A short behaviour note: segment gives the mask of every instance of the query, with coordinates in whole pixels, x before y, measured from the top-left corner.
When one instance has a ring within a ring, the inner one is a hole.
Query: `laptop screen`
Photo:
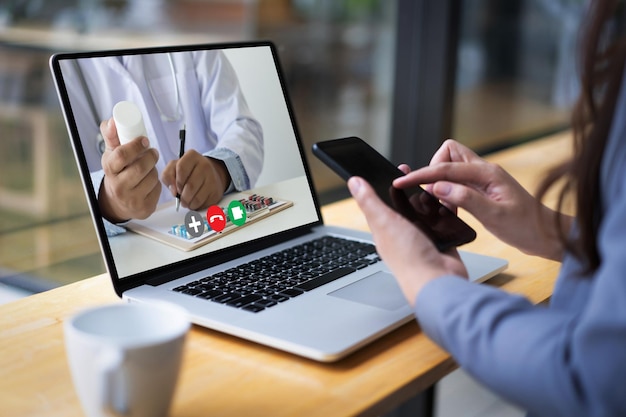
[[[51,58],[52,70],[109,273],[115,278],[123,280],[170,272],[192,264],[211,265],[211,260],[233,254],[251,244],[259,246],[291,231],[302,230],[321,221],[273,44],[264,43],[171,47],[116,51],[58,54]]]

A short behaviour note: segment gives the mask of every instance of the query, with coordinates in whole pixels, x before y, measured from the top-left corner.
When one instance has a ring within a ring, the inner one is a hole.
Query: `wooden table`
[[[187,341],[183,367],[171,413],[173,417],[240,416],[317,416],[380,415],[393,409],[435,383],[456,368],[454,361],[423,334],[415,322],[411,322],[341,361],[331,364],[318,363],[209,330],[194,326]],[[6,417],[21,416],[81,416],[82,412],[72,384],[65,355],[62,322],[81,308],[104,303],[119,302],[106,275],[101,275],[0,306],[0,415]],[[462,213],[463,217],[477,229],[480,237],[464,249],[506,258],[511,262],[507,271],[488,282],[507,291],[524,294],[536,304],[548,300],[560,264],[527,256],[495,239],[468,215]],[[527,187],[535,187],[543,167],[557,156],[566,156],[569,150],[567,133],[491,155],[488,159],[505,167]],[[351,199],[324,206],[323,213],[327,223],[367,229],[367,224]]]

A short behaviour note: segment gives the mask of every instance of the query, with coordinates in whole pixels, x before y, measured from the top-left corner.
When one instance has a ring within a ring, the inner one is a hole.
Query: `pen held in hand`
[[[179,160],[184,155],[185,149],[186,128],[184,124],[183,127],[179,132],[179,141],[180,145],[179,150]],[[176,211],[179,211],[180,205],[180,193],[177,193],[176,198]]]

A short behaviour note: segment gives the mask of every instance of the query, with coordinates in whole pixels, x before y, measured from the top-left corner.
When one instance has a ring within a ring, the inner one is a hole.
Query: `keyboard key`
[[[257,313],[264,310],[265,308],[265,307],[255,304],[250,304],[245,306],[241,309],[255,313]]]
[[[268,308],[266,307],[271,307],[278,304],[277,302],[269,299],[264,298],[257,301],[254,304],[262,306]]]
[[[216,297],[211,300],[220,303],[226,303],[234,301],[236,299],[241,297],[241,295],[234,293],[227,293]]]
[[[269,296],[268,299],[271,300],[278,302],[278,303],[286,301],[290,299],[290,297],[278,294],[276,294]]]
[[[289,288],[280,292],[279,294],[282,295],[289,296],[287,297],[293,298],[304,293],[303,291],[295,288]]]
[[[254,302],[263,298],[259,295],[254,294],[250,294],[239,298],[237,298],[225,304],[238,308]]]
[[[354,268],[347,267],[343,267],[327,273],[311,280],[305,282],[295,287],[304,291],[309,291],[323,285],[345,276],[355,271]]]
[[[197,295],[197,297],[207,299],[211,299],[223,294],[225,293],[222,290],[212,289]]]
[[[184,290],[183,289],[182,293],[190,295],[197,295],[203,292],[204,291],[198,288],[188,288]]]

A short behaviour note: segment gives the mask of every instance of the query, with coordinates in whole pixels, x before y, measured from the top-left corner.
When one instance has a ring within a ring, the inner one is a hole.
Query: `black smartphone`
[[[433,242],[440,251],[465,244],[475,239],[477,233],[453,212],[443,205],[433,196],[419,186],[408,189],[399,189],[392,186],[392,182],[395,178],[405,175],[398,168],[372,147],[360,138],[354,137],[319,142],[314,144],[312,150],[315,155],[346,181],[353,176],[359,176],[366,180],[375,190],[382,201],[401,214],[424,232]]]

